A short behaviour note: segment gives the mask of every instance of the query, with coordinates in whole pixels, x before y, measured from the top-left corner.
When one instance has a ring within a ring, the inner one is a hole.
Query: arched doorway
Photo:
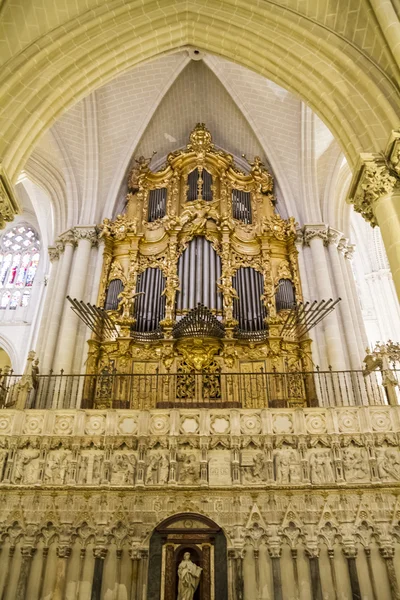
[[[186,552],[190,554],[190,560],[196,565],[202,569],[198,586],[194,596],[193,600],[227,600],[227,547],[225,535],[220,527],[210,519],[201,515],[190,513],[182,513],[168,518],[155,528],[150,540],[148,580],[148,591],[147,600],[176,600],[178,596],[178,568]]]

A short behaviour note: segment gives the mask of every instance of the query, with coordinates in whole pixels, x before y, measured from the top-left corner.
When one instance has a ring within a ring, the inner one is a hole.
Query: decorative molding
[[[16,215],[21,213],[21,208],[13,189],[13,187],[5,172],[3,167],[0,162],[0,229],[2,229],[6,226],[6,222],[12,222]]]

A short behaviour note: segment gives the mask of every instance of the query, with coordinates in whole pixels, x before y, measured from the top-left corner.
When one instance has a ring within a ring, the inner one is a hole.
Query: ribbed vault
[[[5,48],[10,59],[3,67],[0,83],[3,93],[0,152],[11,177],[16,177],[39,138],[59,116],[80,99],[123,72],[142,62],[186,45],[196,46],[234,61],[267,77],[303,98],[322,119],[338,140],[350,164],[354,166],[360,152],[378,151],[384,148],[391,130],[398,126],[399,94],[394,82],[396,68],[385,53],[382,59],[388,68],[385,75],[374,54],[347,38],[347,30],[335,31],[326,20],[299,13],[291,6],[289,10],[272,2],[213,0],[207,3],[207,11],[202,3],[180,0],[136,3],[116,1],[94,4],[79,16],[77,10],[67,13],[66,21],[46,30],[44,24],[29,32],[23,25],[22,42],[15,48],[11,35],[16,26],[15,21],[4,25]],[[23,19],[38,18],[38,13],[30,6],[21,12]],[[373,23],[369,22],[362,28],[372,32]],[[331,11],[338,13],[340,7]]]

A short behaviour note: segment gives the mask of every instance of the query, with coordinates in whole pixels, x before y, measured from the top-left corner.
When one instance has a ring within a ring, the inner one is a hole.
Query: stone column
[[[340,263],[340,258],[338,248],[339,243],[344,236],[341,232],[333,228],[329,228],[328,233],[328,250],[334,278],[336,282],[336,288],[339,295],[342,299],[339,306],[336,310],[340,310],[342,316],[344,331],[351,369],[360,369],[364,356],[360,357],[357,341],[357,332],[355,331],[353,317],[350,307],[348,296],[350,290],[347,289],[347,280],[344,279]]]
[[[236,579],[235,583],[236,587],[236,596],[238,600],[243,600],[243,554],[239,551],[236,556]]]
[[[93,577],[92,589],[91,596],[91,600],[101,600],[101,591],[103,574],[104,564],[104,560],[107,554],[107,549],[104,547],[97,547],[93,549],[93,553],[95,558],[95,563]]]
[[[363,361],[365,354],[365,350],[368,344],[368,341],[365,326],[362,315],[360,302],[357,291],[354,276],[351,265],[351,261],[354,250],[354,246],[350,246],[345,239],[341,239],[338,244],[339,260],[345,287],[346,287],[349,304],[352,317],[353,325],[356,335],[356,340],[360,357]]]
[[[53,593],[52,600],[64,600],[64,595],[66,579],[66,574],[68,559],[71,553],[71,547],[67,546],[59,546],[57,549],[57,557],[58,557],[56,574],[55,585]]]
[[[303,243],[303,232],[299,229],[296,241],[296,246],[298,253],[298,263],[304,302],[310,301],[312,297],[309,287],[309,280],[308,278]],[[310,337],[313,341],[312,348],[312,353],[313,359],[316,365],[321,365],[320,346],[318,342],[318,336],[316,331],[313,328],[310,332]]]
[[[5,577],[4,585],[1,596],[1,600],[5,600],[7,598],[8,592],[8,588],[10,580],[10,576],[12,565],[14,561],[15,547],[13,544],[9,549],[8,558],[8,566],[6,572],[6,579]]]
[[[385,561],[391,592],[392,600],[400,600],[400,591],[395,569],[393,560],[395,552],[395,548],[391,546],[387,546],[379,548],[382,557]]]
[[[275,546],[269,546],[268,549],[271,559],[272,566],[273,584],[274,596],[274,600],[283,600],[282,588],[281,567],[280,568],[281,546],[273,545]]]
[[[379,226],[389,262],[398,297],[400,298],[400,159],[400,132],[393,132],[391,141],[385,157],[370,154],[362,155],[363,164],[360,172],[355,174],[350,192],[350,197],[356,211],[360,212],[365,219],[370,222],[372,226]]]
[[[319,547],[313,547],[311,548],[306,548],[305,552],[309,560],[311,581],[312,595],[312,600],[323,600],[322,595],[321,580],[320,576],[319,559]]]
[[[21,548],[22,560],[20,570],[16,593],[15,600],[25,600],[27,583],[30,571],[31,563],[33,557],[36,551],[35,547],[29,546],[25,546]]]
[[[232,600],[238,600],[236,582],[236,577],[237,575],[235,566],[236,558],[236,551],[233,549],[228,549],[228,597],[230,596]]]
[[[43,357],[46,343],[47,341],[47,337],[53,306],[53,299],[58,278],[60,274],[59,266],[61,262],[62,246],[56,247],[57,246],[48,248],[49,257],[52,264],[48,281],[46,287],[46,291],[44,305],[43,309],[40,315],[40,324],[38,337],[36,345],[36,351],[39,357]]]
[[[344,555],[347,560],[349,574],[353,600],[362,600],[359,582],[357,567],[356,562],[357,552],[357,548],[353,546],[345,546],[342,550]]]
[[[313,262],[318,295],[318,301],[323,299],[328,300],[329,298],[336,299],[329,275],[329,265],[327,260],[325,244],[328,240],[327,229],[326,225],[306,225],[304,228],[304,243],[310,246]],[[341,335],[342,328],[340,324],[336,309],[323,320],[325,336],[327,357],[330,365],[335,370],[346,370],[345,352],[345,348],[342,342]]]
[[[130,556],[132,563],[131,589],[130,598],[129,600],[137,600],[137,590],[138,578],[139,558],[139,554],[137,550],[130,550]]]
[[[338,600],[337,595],[337,580],[336,575],[334,549],[332,548],[328,548],[328,553],[330,568],[334,591],[334,596],[335,600]]]
[[[72,232],[68,231],[60,237],[60,241],[57,245],[59,252],[63,252],[58,265],[55,289],[52,298],[52,308],[48,320],[48,325],[46,339],[42,352],[41,363],[41,372],[46,375],[53,366],[53,362],[65,299],[70,273],[73,255],[75,241]]]
[[[147,581],[148,561],[148,550],[140,550],[140,561],[139,568],[137,600],[146,600]]]
[[[76,598],[79,599],[80,590],[81,584],[83,580],[84,569],[86,557],[86,548],[81,548],[80,553],[80,557],[79,574],[76,589]]]
[[[87,278],[92,244],[96,242],[97,236],[95,229],[92,227],[75,227],[73,231],[78,244],[75,254],[68,290],[68,295],[74,299],[83,300]],[[80,321],[78,317],[72,310],[69,304],[65,303],[64,311],[58,343],[58,350],[54,364],[54,370],[57,371],[63,369],[65,374],[70,374],[76,349],[76,342],[78,327]]]
[[[366,557],[368,572],[370,580],[373,596],[373,600],[378,600],[378,597],[376,587],[375,579],[372,566],[371,559],[371,550],[369,547],[365,547],[364,550]]]
[[[243,596],[244,600],[252,600],[257,597],[257,579],[255,559],[254,549],[251,544],[247,544],[244,550],[243,567]]]

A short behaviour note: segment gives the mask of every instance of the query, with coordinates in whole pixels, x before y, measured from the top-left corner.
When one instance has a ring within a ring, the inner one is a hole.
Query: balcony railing
[[[112,408],[145,410],[159,408],[283,408],[311,406],[347,406],[388,404],[387,394],[378,371],[365,376],[362,371],[315,371],[310,372],[213,373],[200,372],[165,374],[122,374],[114,372],[105,372],[100,375],[74,375],[62,373],[36,376],[33,380],[27,380],[25,376],[0,374],[0,407],[37,409],[54,408],[60,409],[79,408]],[[394,384],[395,393],[400,404],[399,388]],[[393,371],[394,378],[398,379],[398,372]]]

